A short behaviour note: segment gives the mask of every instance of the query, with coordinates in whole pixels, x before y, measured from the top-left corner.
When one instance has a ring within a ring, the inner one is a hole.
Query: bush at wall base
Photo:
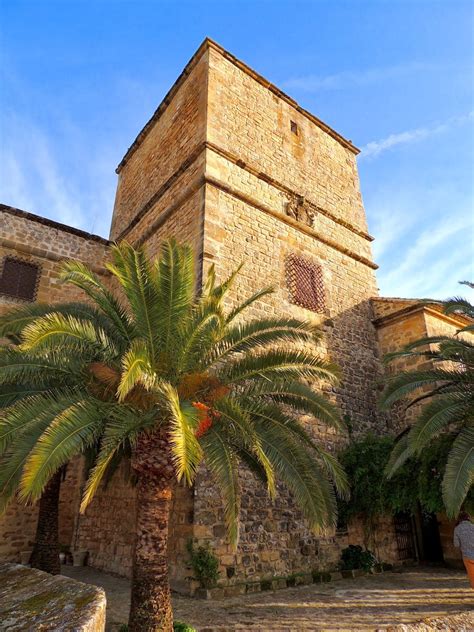
[[[358,545],[349,545],[348,547],[342,550],[341,555],[342,569],[347,570],[362,569],[369,572],[376,566],[377,562],[375,555],[368,549],[362,549],[362,547]]]

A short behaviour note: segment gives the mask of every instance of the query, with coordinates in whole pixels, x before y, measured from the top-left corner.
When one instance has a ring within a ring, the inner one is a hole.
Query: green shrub
[[[338,520],[345,524],[355,517],[362,517],[366,524],[372,527],[378,516],[401,513],[415,514],[419,508],[429,514],[444,511],[441,485],[448,455],[453,439],[449,434],[443,435],[432,441],[419,456],[410,458],[391,479],[387,479],[384,471],[395,442],[394,438],[388,436],[380,437],[369,434],[362,438],[351,442],[339,456],[348,477],[351,488],[350,500],[338,502]],[[466,497],[465,506],[467,510],[474,509],[474,488]]]
[[[297,574],[291,574],[286,577],[286,582],[288,587],[293,587],[297,584],[296,583]]]
[[[341,552],[341,561],[343,570],[347,570],[362,569],[368,572],[372,570],[376,565],[377,561],[373,553],[366,549],[364,551],[360,545],[350,545]]]
[[[272,589],[272,580],[268,579],[261,581],[261,590],[264,591],[268,591]]]
[[[190,561],[193,571],[195,579],[198,580],[202,588],[211,588],[215,586],[219,577],[219,573],[218,569],[219,565],[219,560],[210,549],[208,545],[195,547],[191,539],[188,543],[187,548],[190,555]]]
[[[195,628],[190,626],[183,622],[179,621],[174,621],[173,628],[174,632],[196,632]]]

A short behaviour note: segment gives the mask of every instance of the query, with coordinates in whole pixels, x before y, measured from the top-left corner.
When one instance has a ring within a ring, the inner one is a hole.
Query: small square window
[[[294,121],[290,121],[290,124],[291,132],[297,135],[298,135],[298,126],[296,122]]]
[[[5,257],[3,264],[2,274],[0,278],[0,294],[27,301],[34,301],[39,279],[39,267],[35,264],[12,257]]]
[[[322,272],[322,269],[320,265],[309,261],[299,256],[293,254],[288,256],[286,263],[286,275],[287,285],[290,296],[290,302],[317,313],[325,312],[325,297]]]

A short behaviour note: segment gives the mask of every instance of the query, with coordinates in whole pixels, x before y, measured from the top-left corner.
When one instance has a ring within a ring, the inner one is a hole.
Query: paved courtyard
[[[386,574],[314,585],[237,597],[221,601],[203,601],[177,596],[173,597],[175,617],[192,625],[200,632],[224,632],[245,631],[258,632],[345,631],[387,630],[401,632],[441,630],[459,632],[474,632],[474,592],[470,589],[465,573],[444,569],[418,569]],[[107,630],[113,631],[127,621],[129,602],[129,581],[88,568],[63,567],[64,574],[82,581],[102,586],[107,594]]]

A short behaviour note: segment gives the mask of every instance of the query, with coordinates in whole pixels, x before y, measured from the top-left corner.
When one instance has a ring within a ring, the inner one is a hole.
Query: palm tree
[[[37,318],[53,312],[66,312],[70,309],[79,310],[84,307],[80,304],[64,304],[60,305],[32,304],[11,311],[0,319],[0,336],[10,342],[0,347],[0,409],[10,406],[21,399],[41,394],[48,395],[61,394],[61,389],[67,386],[71,387],[80,383],[83,361],[79,362],[72,356],[63,356],[54,352],[30,352],[19,349],[20,335],[23,328]],[[35,538],[30,563],[32,567],[53,574],[60,574],[59,515],[59,504],[61,483],[66,471],[65,466],[57,470],[45,486],[38,502],[38,514]],[[4,424],[0,433],[0,515],[5,511],[16,492],[21,476],[21,467],[12,468],[20,462],[13,457],[20,455],[24,457],[31,451],[37,437],[29,433],[30,426],[26,424],[22,427],[11,424]],[[86,306],[87,314],[93,315],[90,309]],[[88,463],[92,455],[88,454]]]
[[[108,467],[124,446],[131,446],[133,468],[137,481],[137,514],[129,628],[132,632],[173,629],[167,562],[167,542],[170,505],[177,482],[192,484],[199,466],[204,461],[221,490],[229,538],[235,545],[238,539],[239,493],[237,464],[243,461],[264,482],[272,498],[276,492],[276,476],[290,488],[314,531],[335,527],[336,511],[334,488],[343,494],[348,490],[345,476],[336,459],[313,440],[298,421],[302,412],[341,430],[341,421],[333,403],[308,385],[308,380],[336,381],[335,368],[314,350],[320,332],[309,323],[293,318],[268,318],[243,322],[241,317],[249,306],[272,290],[264,289],[233,308],[225,310],[224,301],[238,270],[219,285],[212,267],[200,295],[195,295],[194,255],[190,248],[171,241],[163,243],[160,256],[155,262],[149,261],[144,251],[125,244],[111,248],[112,263],[106,265],[120,294],[114,295],[89,269],[75,261],[64,266],[63,278],[85,291],[93,305],[94,313],[72,307],[37,318],[22,329],[22,351],[30,353],[57,354],[81,363],[81,381],[75,386],[63,386],[51,394],[41,392],[9,406],[0,427],[23,428],[31,443],[23,452],[10,447],[12,458],[22,465],[18,485],[20,498],[26,502],[38,499],[53,474],[85,446],[99,442],[99,452],[86,484],[80,511],[84,511],[97,490]]]
[[[456,517],[474,482],[474,341],[471,336],[474,326],[470,321],[474,318],[474,306],[463,298],[453,298],[444,302],[444,313],[463,315],[468,323],[453,336],[433,336],[420,339],[406,346],[402,351],[387,355],[387,361],[402,357],[425,361],[427,366],[393,375],[388,378],[382,397],[382,405],[386,410],[395,403],[409,397],[407,408],[423,403],[421,410],[414,423],[401,434],[393,451],[386,470],[390,478],[410,456],[418,454],[440,434],[445,433],[453,438],[445,469],[442,485],[443,500],[448,516]],[[474,284],[463,282],[472,288]]]

